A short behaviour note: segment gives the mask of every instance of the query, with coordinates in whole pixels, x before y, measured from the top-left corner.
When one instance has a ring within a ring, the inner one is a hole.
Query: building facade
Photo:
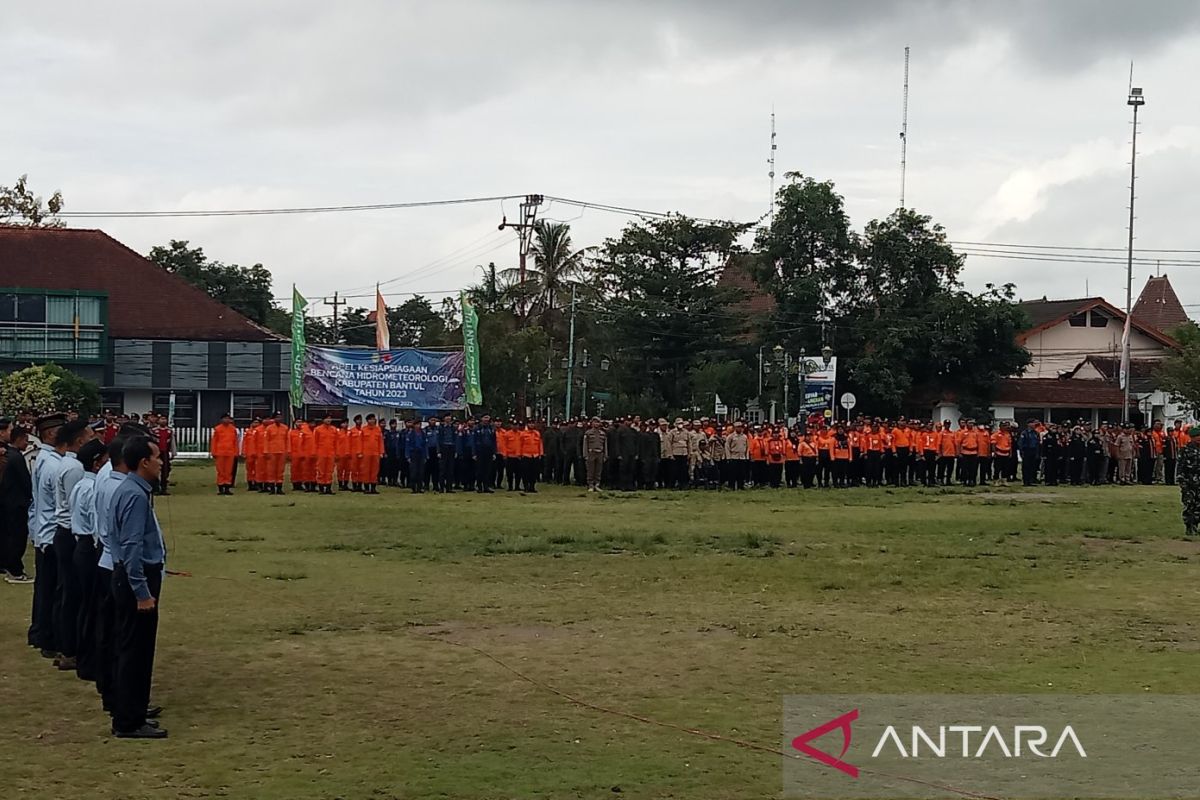
[[[0,226],[0,374],[35,364],[56,363],[100,385],[104,408],[119,413],[169,412],[173,406],[175,427],[184,433],[193,428],[198,434],[216,423],[225,412],[242,421],[288,407],[287,388],[290,381],[290,342],[244,317],[99,230]]]

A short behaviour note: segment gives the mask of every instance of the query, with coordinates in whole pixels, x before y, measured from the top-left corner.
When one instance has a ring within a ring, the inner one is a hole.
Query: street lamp
[[[579,365],[583,377],[582,388],[581,416],[586,417],[586,405],[588,397],[588,382],[590,374],[590,370],[593,365],[593,363],[588,352],[585,348],[581,354]],[[602,357],[599,363],[599,367],[601,371],[606,372],[610,369],[611,363],[607,357]],[[602,400],[598,404],[601,414],[603,407]]]

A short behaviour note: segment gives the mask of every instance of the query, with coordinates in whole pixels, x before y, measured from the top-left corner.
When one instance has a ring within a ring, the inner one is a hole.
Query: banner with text
[[[827,366],[823,363],[823,359],[808,357],[800,361],[798,366],[803,378],[800,382],[802,389],[801,408],[806,415],[815,412],[829,412],[826,416],[832,418],[834,409],[834,395],[837,372],[837,357],[833,356]]]
[[[461,410],[466,407],[464,383],[464,355],[461,351],[443,352],[407,348],[386,350],[317,347],[309,346],[306,353],[302,392],[306,403],[326,405],[361,405],[434,410]]]

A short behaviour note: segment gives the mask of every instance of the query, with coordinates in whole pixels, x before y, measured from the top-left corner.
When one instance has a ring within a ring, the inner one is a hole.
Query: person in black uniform
[[[1049,486],[1055,486],[1059,484],[1060,437],[1058,426],[1052,423],[1047,428],[1042,440],[1042,454],[1045,484]]]
[[[561,450],[562,442],[561,419],[556,418],[553,423],[546,426],[542,432],[542,436],[544,451],[542,471],[542,481],[546,483],[559,482],[562,466],[562,455]]]
[[[601,485],[605,488],[616,489],[619,484],[619,435],[618,431],[624,418],[616,420],[606,427],[608,457],[605,467],[605,478]]]
[[[1068,465],[1070,483],[1077,486],[1083,484],[1084,469],[1087,452],[1087,441],[1081,427],[1077,425],[1071,431],[1068,437],[1067,449]]]
[[[1107,454],[1107,446],[1100,434],[1099,429],[1091,430],[1086,444],[1087,474],[1090,485],[1099,485],[1103,482],[1105,475],[1104,460]]]
[[[617,488],[623,491],[631,491],[635,488],[634,484],[637,458],[638,454],[638,438],[628,419],[622,419],[616,427],[615,439],[617,450]]]
[[[638,433],[638,451],[640,467],[640,488],[645,489],[652,489],[656,488],[661,452],[661,440],[653,423],[648,421]]]
[[[582,486],[586,484],[586,478],[583,460],[583,451],[582,446],[584,429],[582,421],[564,423],[560,438],[561,470],[559,481],[561,485],[570,485],[573,478],[575,485]]]

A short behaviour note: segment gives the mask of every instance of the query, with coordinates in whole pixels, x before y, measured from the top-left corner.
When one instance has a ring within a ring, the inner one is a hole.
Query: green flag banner
[[[460,295],[462,311],[462,324],[464,351],[466,402],[471,405],[477,405],[483,403],[480,378],[478,329],[478,317],[473,305],[465,292]]]
[[[291,404],[295,409],[303,405],[303,390],[302,385],[306,351],[305,328],[305,310],[308,304],[306,300],[293,285],[292,332],[291,357],[291,381],[290,392]]]

